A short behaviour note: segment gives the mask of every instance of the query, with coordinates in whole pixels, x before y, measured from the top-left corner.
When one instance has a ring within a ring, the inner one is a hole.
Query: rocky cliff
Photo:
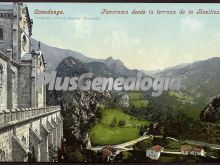
[[[97,113],[97,105],[99,101],[103,101],[111,97],[108,91],[82,91],[78,89],[71,91],[47,91],[47,104],[52,105],[61,104],[62,110],[62,115],[64,118],[64,135],[68,142],[74,140],[84,144],[88,148],[91,146],[90,142],[89,137],[87,132],[91,125],[93,123]],[[57,77],[67,77],[78,76],[89,71],[86,65],[80,61],[72,57],[68,57],[59,64],[57,68]]]
[[[202,121],[212,121],[212,122],[216,121],[220,119],[220,97],[216,97],[201,113],[200,117]]]

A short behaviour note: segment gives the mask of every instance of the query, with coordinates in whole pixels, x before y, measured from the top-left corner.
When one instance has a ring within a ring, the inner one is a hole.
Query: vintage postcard
[[[61,2],[57,3],[31,2],[0,2],[0,162],[82,162],[92,163],[96,162],[127,163],[203,163],[220,162],[220,4],[191,4],[135,3],[70,3]]]

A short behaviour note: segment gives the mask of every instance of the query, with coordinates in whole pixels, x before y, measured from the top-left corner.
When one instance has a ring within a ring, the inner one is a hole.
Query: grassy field
[[[174,96],[178,98],[183,104],[188,103],[193,103],[194,102],[194,98],[187,94],[183,92],[176,92],[173,91],[169,92],[170,97],[171,96]]]
[[[194,119],[199,119],[200,117],[200,115],[202,110],[200,109],[194,108],[196,109],[185,109],[181,111],[190,117]]]
[[[104,109],[106,110],[102,110],[103,117],[102,118],[100,122],[100,123],[95,124],[89,132],[90,137],[93,145],[101,145],[114,144],[118,144],[129,141],[135,139],[139,137],[139,130],[138,126],[143,125],[147,125],[151,124],[148,121],[144,120],[140,120],[132,116],[125,113],[118,109]],[[119,126],[118,124],[112,128],[111,124],[113,119],[116,119],[117,123],[122,120],[126,121],[124,126]]]
[[[135,101],[136,100],[140,100],[142,97],[142,93],[133,91],[129,91],[128,93],[129,99]]]
[[[139,100],[135,101],[130,101],[131,103],[134,107],[139,109],[140,108],[148,107],[146,106],[150,103],[149,102],[148,100]]]
[[[147,107],[147,106],[149,103],[149,101],[144,99],[144,97],[143,97],[141,92],[138,92],[130,91],[128,94],[130,100],[130,104],[134,106],[134,107],[138,109],[141,108]]]

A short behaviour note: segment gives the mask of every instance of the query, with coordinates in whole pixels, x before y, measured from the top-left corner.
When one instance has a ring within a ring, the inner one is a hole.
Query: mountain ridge
[[[220,88],[218,88],[220,85],[220,57],[214,57],[206,60],[202,60],[198,61],[188,64],[180,64],[170,68],[167,68],[159,72],[149,74],[140,70],[135,69],[131,70],[127,68],[121,60],[117,59],[113,59],[113,57],[109,57],[105,59],[98,59],[87,57],[84,55],[75,51],[63,49],[58,48],[49,46],[41,42],[41,48],[44,54],[48,67],[48,71],[56,70],[56,68],[65,58],[69,57],[73,57],[83,62],[88,71],[94,71],[97,75],[117,77],[121,76],[128,77],[136,77],[138,72],[146,73],[148,75],[153,77],[158,76],[167,77],[175,77],[179,76],[182,77],[182,87],[180,89],[196,98],[201,98],[204,100],[209,101],[220,94]],[[37,40],[32,40],[33,45],[35,48],[39,45]]]

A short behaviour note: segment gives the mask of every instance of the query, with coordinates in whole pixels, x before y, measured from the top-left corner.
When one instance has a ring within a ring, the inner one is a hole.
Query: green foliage
[[[119,109],[104,109],[106,110],[102,110],[102,118],[100,122],[96,124],[90,129],[89,133],[91,141],[93,145],[99,145],[114,144],[118,144],[129,141],[135,139],[139,137],[139,126],[144,125],[149,125],[149,122],[146,120],[140,120],[135,117],[132,116],[125,113]],[[119,122],[122,121],[121,124],[124,124],[124,126],[120,126]],[[113,123],[114,123],[114,127],[111,127]]]
[[[123,143],[132,140],[137,139],[139,136],[139,129],[136,127],[118,127],[120,126],[112,127],[101,124],[96,124],[89,132],[90,137],[92,145],[94,146],[99,145],[110,145]]]
[[[133,146],[135,150],[142,151],[146,151],[146,149],[152,147],[153,143],[153,140],[151,139],[146,139],[142,141],[137,143]]]
[[[140,92],[133,91],[129,91],[128,94],[130,100],[136,101],[142,99],[142,93]]]
[[[49,144],[49,160],[52,162],[57,162],[58,158],[58,154],[56,153],[58,153],[56,148],[53,144]]]
[[[179,92],[173,91],[172,91],[168,93],[170,96],[174,96],[178,98],[178,100],[182,102],[183,104],[188,103],[192,103],[190,104],[194,103],[194,98],[188,94],[182,91],[177,91]]]
[[[128,94],[130,102],[130,106],[134,107],[135,109],[139,109],[147,107],[147,106],[149,102],[149,101],[145,99],[142,92],[133,91],[129,91]]]
[[[139,135],[142,136],[143,136],[146,131],[147,133],[148,125],[142,125],[140,126],[139,127]]]
[[[102,111],[104,107],[105,106],[98,106],[97,109],[95,116],[97,118],[98,122],[100,122],[102,117]]]
[[[153,139],[153,143],[152,141],[153,145],[157,145],[164,146],[168,145],[169,141],[167,139],[154,137]]]
[[[73,154],[74,159],[73,160],[77,162],[84,162],[85,161],[85,157],[83,155],[80,151],[79,149],[76,149],[74,153]]]
[[[126,125],[126,121],[124,120],[120,120],[118,124],[120,126],[125,126]]]
[[[138,100],[134,101],[130,101],[131,105],[132,105],[136,108],[138,109],[147,107],[147,106],[149,102],[148,100]]]
[[[126,126],[136,126],[145,125],[149,125],[149,122],[146,120],[141,120],[135,117],[125,113],[119,109],[104,109],[106,110],[102,110],[102,116],[103,116],[101,120],[101,124],[102,123],[105,125],[110,125],[110,124],[115,117],[117,121],[123,120],[126,121]]]
[[[127,151],[123,151],[122,154],[122,160],[127,161],[132,157],[132,154],[131,153]]]
[[[111,122],[110,126],[113,127],[117,126],[117,119],[118,118],[114,117]]]

